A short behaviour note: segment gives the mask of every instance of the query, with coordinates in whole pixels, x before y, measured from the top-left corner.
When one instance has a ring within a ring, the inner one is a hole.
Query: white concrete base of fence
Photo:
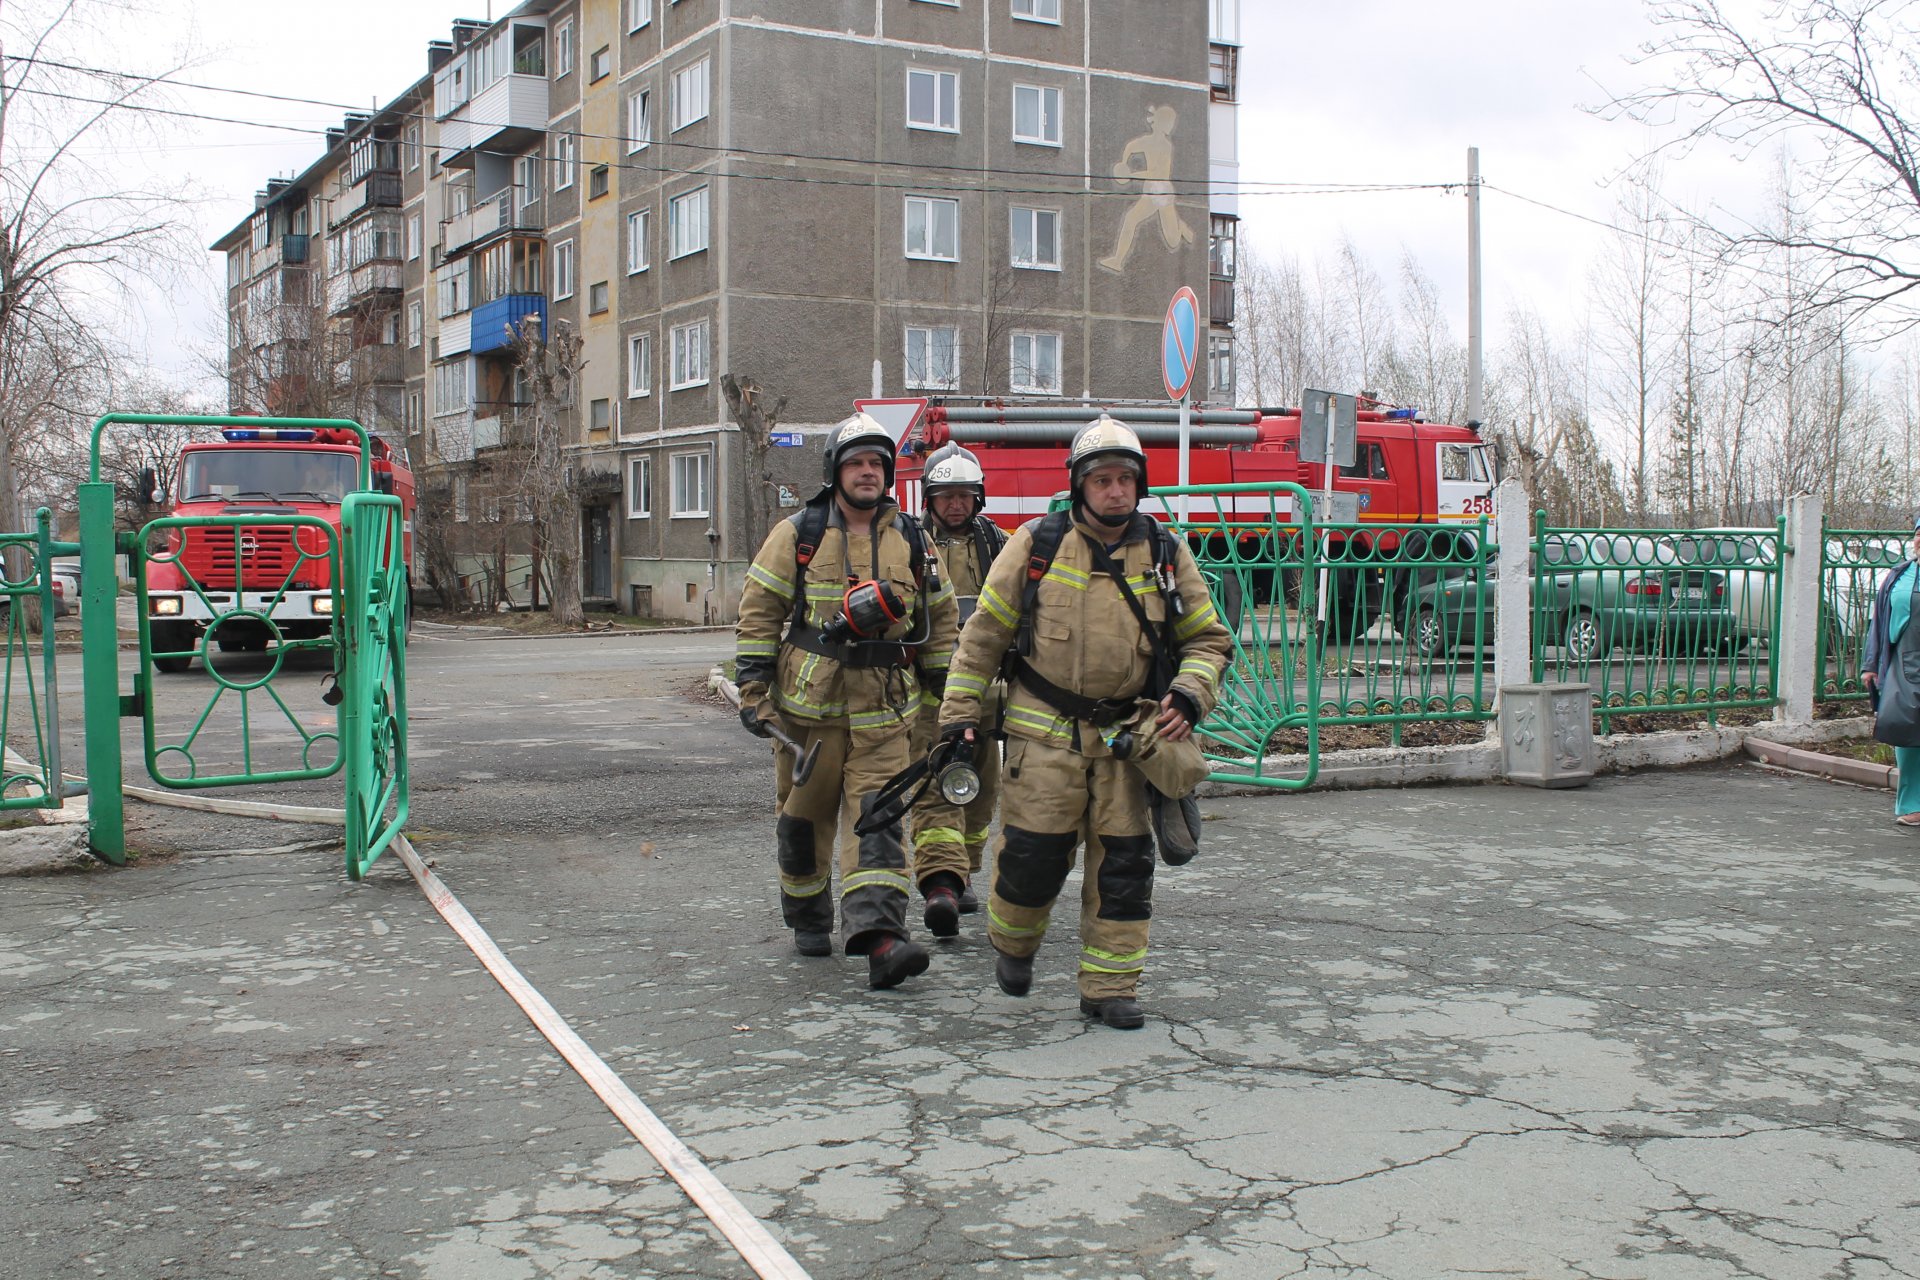
[[[1596,771],[1603,774],[1658,767],[1670,768],[1710,762],[1742,754],[1749,736],[1789,746],[1806,746],[1868,735],[1872,723],[1867,717],[1799,723],[1767,722],[1752,726],[1728,726],[1651,733],[1601,735],[1594,739]],[[1487,741],[1452,746],[1377,748],[1322,753],[1314,790],[1382,788],[1441,783],[1483,783],[1503,780],[1497,728]],[[1275,756],[1263,761],[1263,772],[1270,777],[1303,777],[1305,764],[1298,756]],[[1231,781],[1202,783],[1200,795],[1236,795],[1265,793],[1272,789]]]

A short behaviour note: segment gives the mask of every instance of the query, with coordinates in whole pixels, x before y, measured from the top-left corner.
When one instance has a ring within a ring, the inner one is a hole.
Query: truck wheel
[[[1368,591],[1364,574],[1356,569],[1328,573],[1327,638],[1329,642],[1349,642],[1364,636],[1377,620],[1380,601]]]
[[[188,651],[194,647],[197,635],[193,627],[174,623],[150,623],[150,641],[154,654],[153,665],[156,670],[165,673],[178,673],[188,671],[192,661],[192,655],[164,657],[159,654],[175,651]]]
[[[1244,594],[1238,574],[1229,570],[1221,573],[1218,579],[1209,582],[1210,591],[1215,601],[1221,620],[1231,634],[1238,636],[1244,612]]]

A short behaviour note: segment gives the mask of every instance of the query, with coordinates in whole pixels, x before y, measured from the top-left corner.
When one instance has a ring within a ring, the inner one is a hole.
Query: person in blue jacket
[[[1877,710],[1881,685],[1898,656],[1902,644],[1920,644],[1920,629],[1909,633],[1915,589],[1920,586],[1920,518],[1916,518],[1914,539],[1907,561],[1890,569],[1879,586],[1862,660],[1862,679]],[[1920,747],[1894,747],[1899,779],[1895,802],[1896,822],[1904,826],[1920,826]]]

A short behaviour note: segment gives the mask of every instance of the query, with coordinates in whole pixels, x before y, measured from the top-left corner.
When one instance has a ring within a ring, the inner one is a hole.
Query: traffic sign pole
[[[1179,402],[1179,453],[1178,482],[1184,491],[1190,485],[1190,387],[1187,393],[1183,393]],[[1184,525],[1189,521],[1191,496],[1183,491],[1180,497],[1180,519]]]
[[[1199,328],[1197,297],[1191,287],[1181,286],[1170,301],[1163,324],[1162,345],[1162,366],[1163,382],[1168,394],[1179,406],[1178,484],[1184,489],[1190,482],[1191,427],[1190,423],[1191,387],[1198,356]],[[1179,504],[1179,518],[1184,524],[1190,515],[1190,497],[1182,493]]]

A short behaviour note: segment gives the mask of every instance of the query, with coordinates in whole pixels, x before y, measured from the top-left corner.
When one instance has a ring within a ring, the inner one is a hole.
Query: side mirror
[[[372,486],[375,491],[384,494],[391,494],[393,490],[393,477],[390,471],[375,471],[372,476]]]
[[[138,474],[138,485],[142,503],[159,503],[163,501],[163,496],[157,488],[158,480],[154,467],[142,467]]]

